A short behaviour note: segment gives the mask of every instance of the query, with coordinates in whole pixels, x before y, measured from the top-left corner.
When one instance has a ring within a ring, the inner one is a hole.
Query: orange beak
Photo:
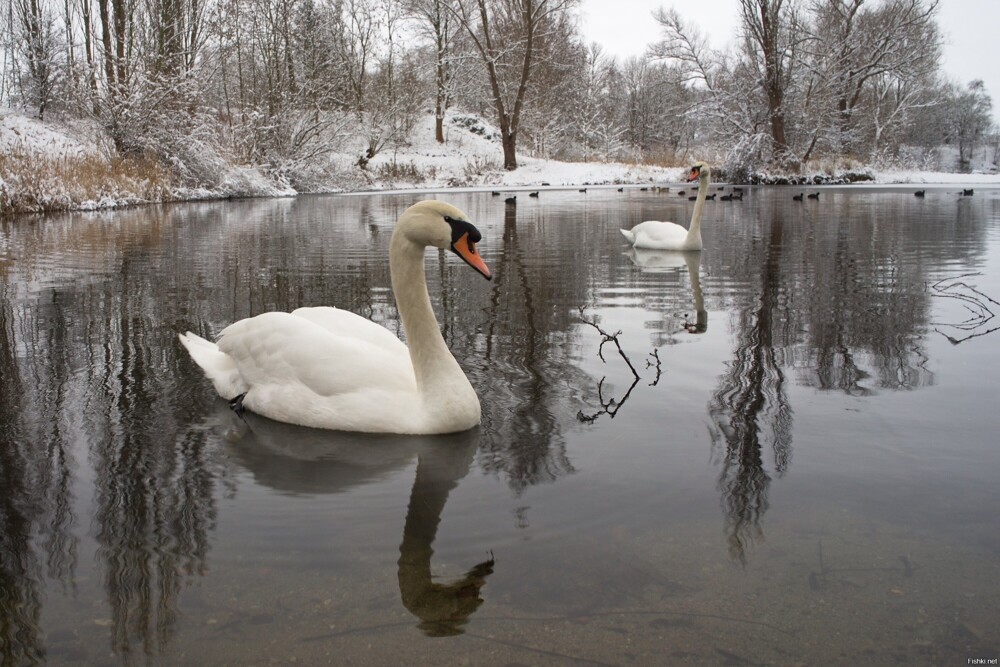
[[[464,261],[488,280],[492,279],[491,272],[482,259],[480,255],[477,251],[476,244],[469,239],[469,234],[465,233],[456,241],[452,245],[452,250],[461,257]]]
[[[691,182],[699,178],[699,171],[695,169],[691,169],[687,178],[688,182]]]

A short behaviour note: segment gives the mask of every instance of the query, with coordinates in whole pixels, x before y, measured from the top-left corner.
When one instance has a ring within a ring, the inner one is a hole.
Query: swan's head
[[[710,168],[708,164],[702,161],[697,161],[690,169],[687,180],[689,182],[697,180],[704,183],[708,183],[710,176]]]
[[[476,245],[483,237],[478,229],[469,222],[467,215],[456,207],[441,201],[433,200],[426,200],[417,203],[407,209],[400,218],[397,228],[411,241],[419,245],[430,246],[452,251],[460,257],[470,266],[490,281],[491,273],[478,252]]]

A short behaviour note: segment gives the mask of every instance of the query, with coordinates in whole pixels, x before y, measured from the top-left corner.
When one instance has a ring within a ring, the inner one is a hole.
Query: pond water
[[[0,650],[4,664],[463,664],[476,665],[957,664],[1000,657],[1000,319],[1000,189],[930,188],[922,200],[905,188],[826,188],[818,200],[794,201],[788,188],[748,188],[743,201],[706,203],[702,253],[630,253],[617,230],[645,219],[687,220],[693,203],[672,191],[546,190],[511,207],[486,192],[434,193],[465,210],[484,235],[480,248],[495,277],[488,283],[453,256],[427,252],[428,285],[443,334],[483,401],[483,424],[470,432],[444,437],[364,436],[292,427],[231,412],[176,340],[179,331],[215,334],[231,321],[270,310],[336,304],[400,331],[386,259],[392,223],[419,195],[332,196],[185,205],[0,221],[0,523]]]

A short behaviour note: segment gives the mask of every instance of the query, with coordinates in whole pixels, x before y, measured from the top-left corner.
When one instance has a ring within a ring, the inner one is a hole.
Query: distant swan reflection
[[[626,250],[626,256],[644,273],[669,273],[681,268],[687,268],[689,282],[696,314],[695,322],[685,322],[685,329],[691,334],[701,334],[707,332],[708,322],[708,315],[705,309],[703,296],[700,284],[700,273],[701,251],[690,251],[686,252],[633,248]]]
[[[257,482],[279,490],[306,493],[339,493],[354,487],[378,480],[406,467],[416,456],[417,464],[404,527],[397,572],[401,600],[406,609],[420,620],[418,627],[429,636],[450,636],[462,633],[462,627],[483,602],[480,593],[493,569],[494,561],[492,557],[474,566],[458,579],[443,583],[435,582],[431,566],[434,540],[449,493],[468,472],[476,452],[479,436],[478,430],[446,436],[383,436],[314,430],[276,423],[250,414],[230,432],[233,457],[254,475]]]

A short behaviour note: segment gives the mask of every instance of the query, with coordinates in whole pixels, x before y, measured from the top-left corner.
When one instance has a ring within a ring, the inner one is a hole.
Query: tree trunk
[[[435,129],[435,138],[438,143],[445,143],[443,128],[443,119],[444,111],[442,108],[440,97],[436,106]]]
[[[516,170],[518,166],[516,152],[516,132],[508,130],[502,132],[502,143],[504,158],[504,169],[508,171]]]
[[[783,0],[740,0],[744,25],[758,49],[763,69],[762,88],[768,104],[768,115],[773,145],[773,158],[781,164],[789,160],[783,104],[785,88],[785,48],[781,42]]]
[[[91,100],[91,109],[96,117],[99,113],[99,92],[96,73],[97,67],[94,56],[95,49],[93,31],[93,22],[89,0],[81,0],[82,25],[87,72],[86,76],[90,90]]]
[[[443,20],[439,17],[434,25],[437,35],[436,66],[436,93],[435,116],[435,138],[438,143],[444,143],[443,122],[447,104],[447,65],[445,61],[446,49]]]

